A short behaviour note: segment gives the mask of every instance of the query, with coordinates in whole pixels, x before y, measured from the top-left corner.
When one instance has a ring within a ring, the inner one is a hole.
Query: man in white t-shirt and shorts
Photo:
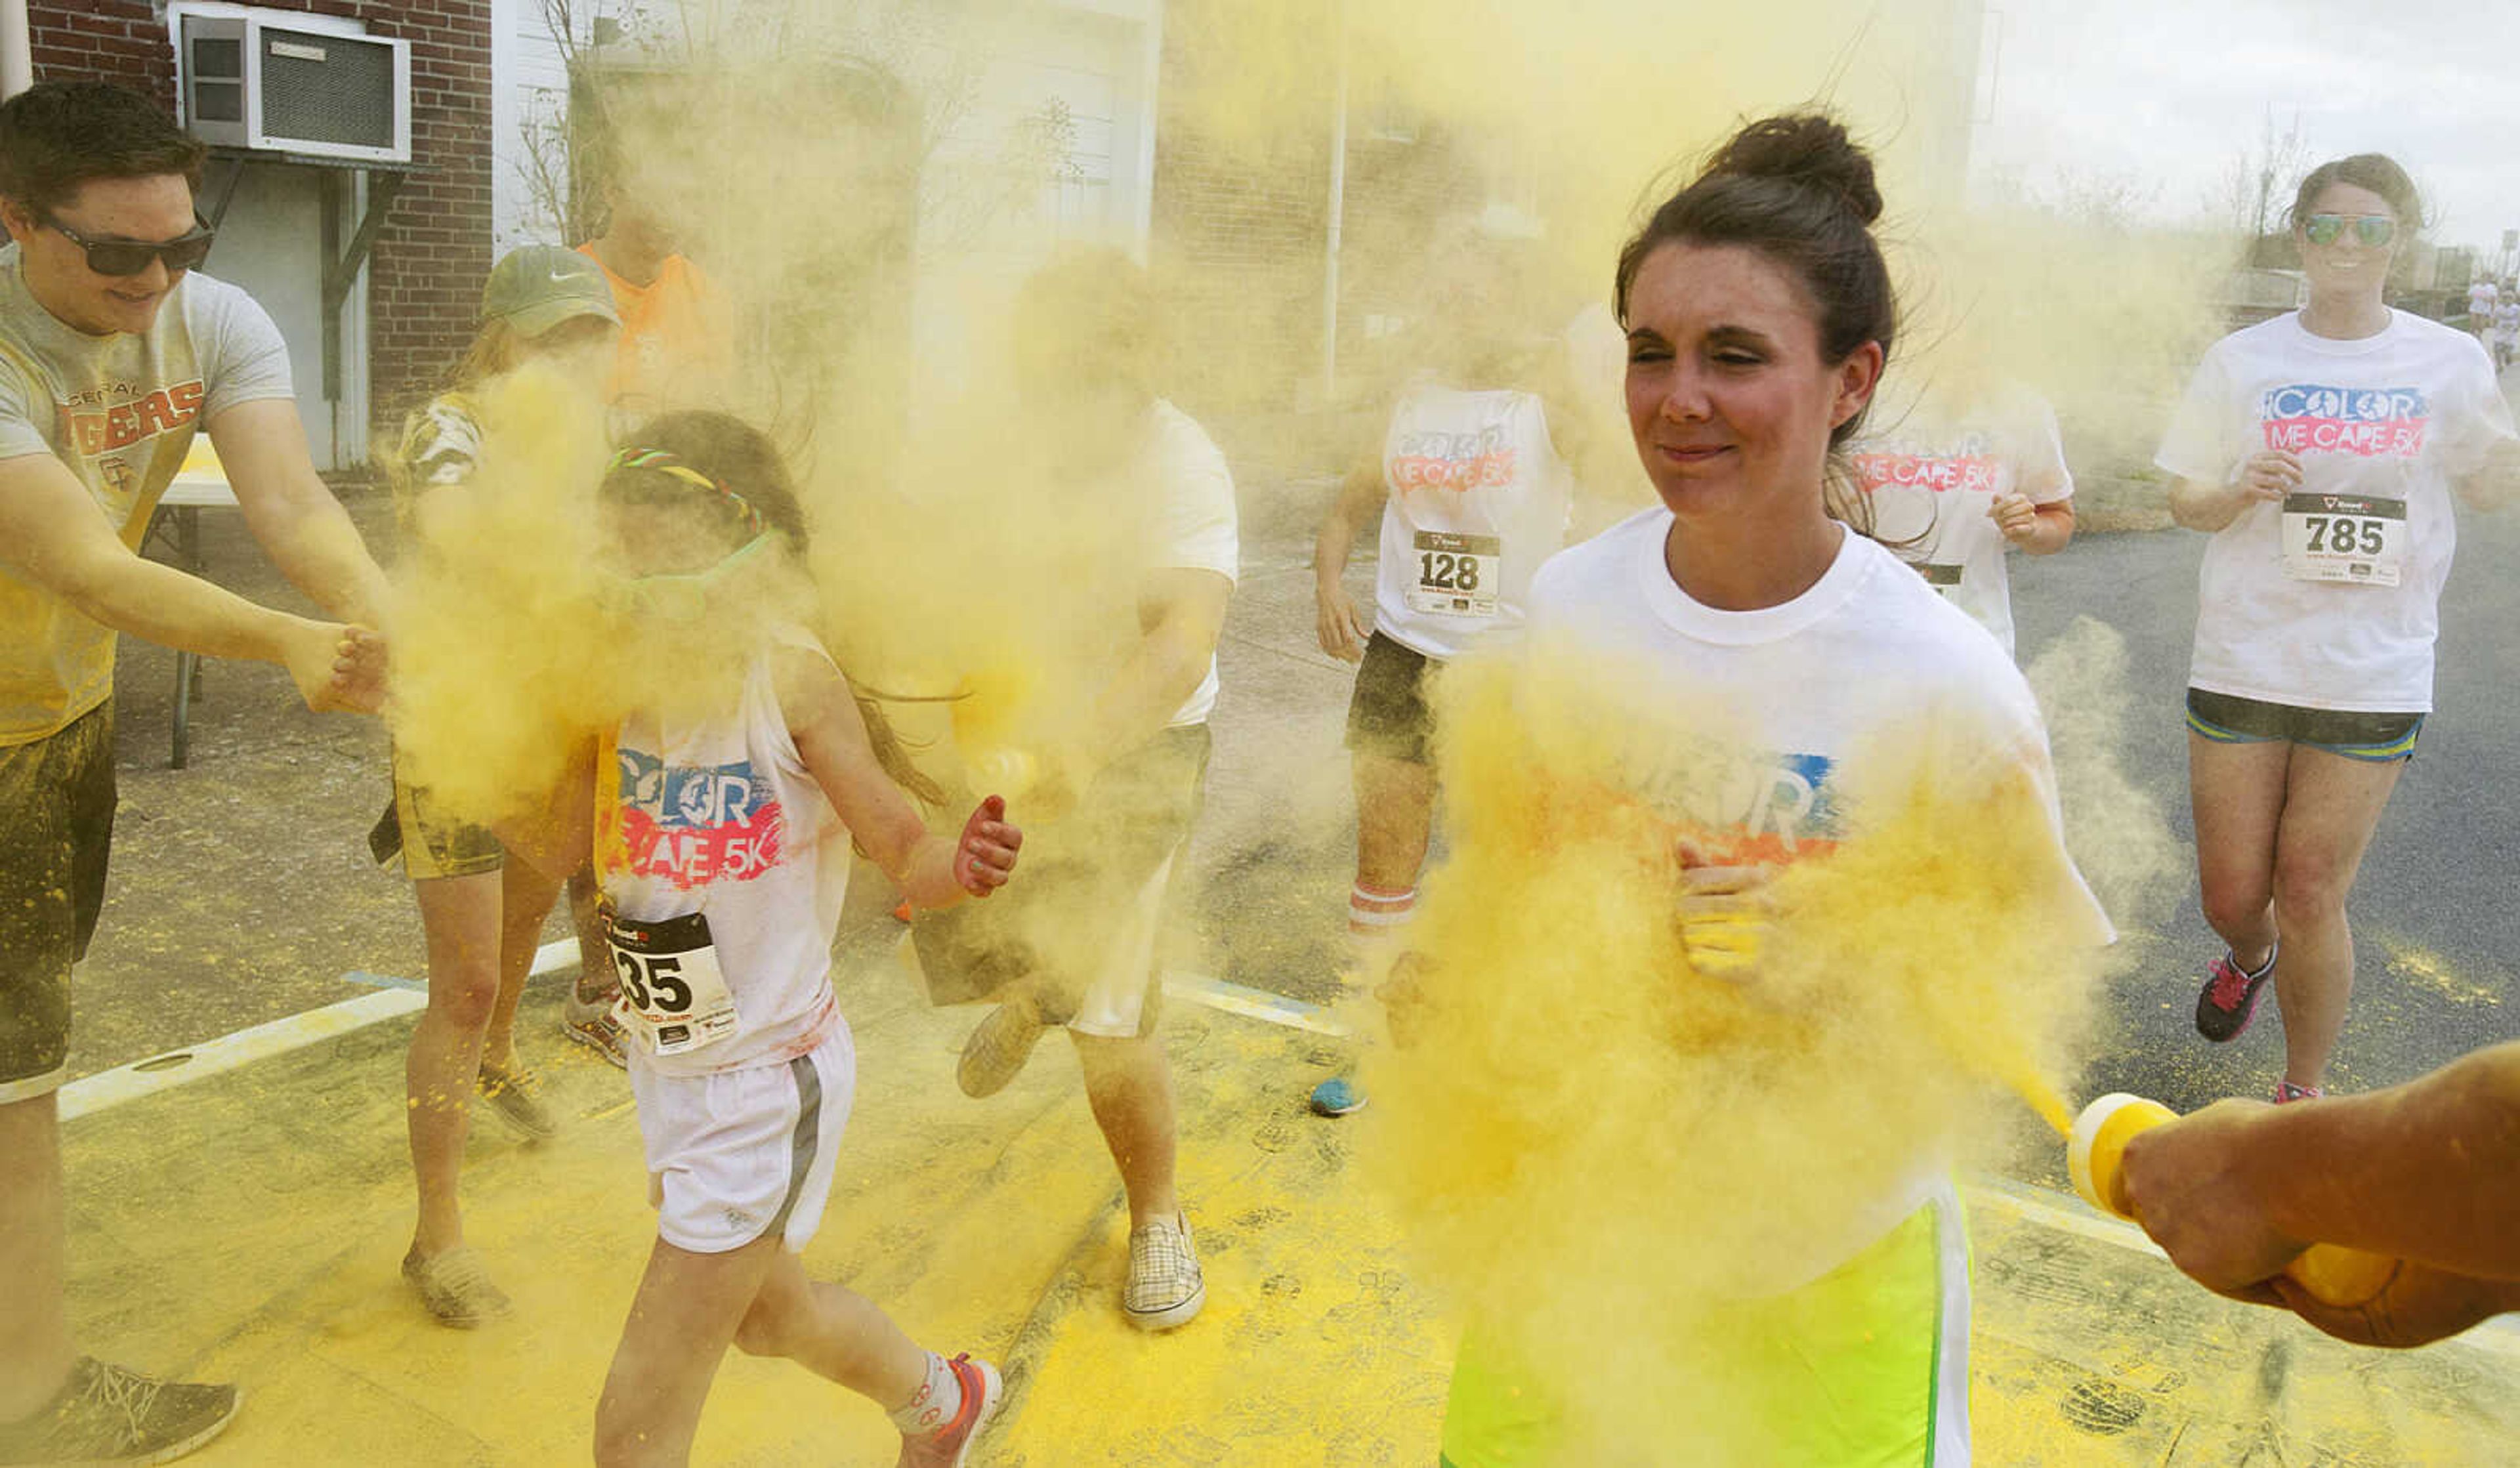
[[[1046,1027],[1065,1026],[1078,1053],[1090,1104],[1121,1174],[1131,1214],[1130,1266],[1122,1313],[1135,1326],[1155,1331],[1189,1323],[1204,1303],[1203,1279],[1175,1186],[1176,1117],[1169,1064],[1157,1029],[1162,997],[1159,948],[1165,898],[1200,806],[1217,681],[1215,651],[1238,569],[1238,509],[1227,463],[1205,431],[1152,389],[1153,304],[1142,270],[1116,250],[1068,254],[1027,282],[1015,309],[1017,378],[1044,430],[1041,470],[1106,549],[1109,574],[1059,577],[1061,605],[1027,608],[1042,621],[1075,620],[1097,646],[1075,703],[1026,756],[1031,782],[997,781],[978,793],[1005,793],[1026,822],[1025,881],[988,903],[918,914],[912,934],[933,995],[941,999],[996,994],[1001,1001],[968,1040],[957,1080],[972,1097],[994,1094],[1019,1071]]]
[[[235,1387],[159,1382],[74,1353],[66,1306],[65,1198],[55,1094],[68,1076],[71,975],[101,912],[114,804],[112,681],[117,632],[197,653],[282,663],[312,708],[374,707],[381,694],[382,642],[349,623],[374,623],[383,603],[384,579],[311,464],[292,389],[285,345],[267,315],[243,291],[196,273],[212,238],[193,207],[203,150],[145,98],[102,82],[46,82],[0,105],[0,213],[13,243],[0,251],[0,1462],[166,1462],[216,1435],[237,1409]],[[200,429],[208,429],[253,535],[289,578],[338,621],[317,621],[269,610],[135,554],[153,511]]]

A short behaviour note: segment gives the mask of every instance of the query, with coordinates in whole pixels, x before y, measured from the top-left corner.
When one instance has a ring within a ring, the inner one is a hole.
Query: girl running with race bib
[[[2212,961],[2194,1012],[2198,1031],[2219,1044],[2240,1036],[2271,979],[2284,1019],[2286,1057],[2277,1102],[2320,1095],[2354,984],[2354,947],[2344,906],[2368,843],[2431,708],[2438,606],[2457,537],[2452,493],[2480,509],[2509,493],[2520,470],[2512,417],[2478,339],[2385,304],[2392,262],[2423,217],[2412,180],[2388,156],[2361,155],[2322,164],[2303,179],[2289,219],[2312,289],[2308,306],[2227,336],[2206,353],[2164,438],[2155,462],[2176,477],[2171,506],[2179,524],[2214,535],[2204,556],[2186,712],[2202,911],[2228,950]]]
[[[647,424],[613,460],[599,498],[613,614],[634,624],[641,653],[685,666],[694,641],[705,642],[728,676],[661,691],[613,730],[533,849],[547,872],[565,873],[592,837],[610,951],[623,987],[616,1012],[631,1039],[630,1065],[658,1231],[597,1409],[597,1459],[604,1464],[684,1464],[725,1348],[790,1358],[885,1407],[902,1434],[901,1465],[959,1468],[1000,1401],[1001,1381],[992,1365],[922,1350],[868,1299],[806,1275],[799,1257],[825,1210],[856,1077],[851,1034],[835,1003],[830,961],[854,842],[923,908],[986,896],[1008,880],[1021,838],[993,795],[969,816],[958,839],[929,832],[906,790],[935,795],[813,635],[776,609],[802,578],[807,526],[777,450],[756,430],[721,413],[674,413]]]

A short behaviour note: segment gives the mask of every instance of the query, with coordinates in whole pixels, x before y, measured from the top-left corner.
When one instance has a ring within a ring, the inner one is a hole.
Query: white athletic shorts
[[[1156,954],[1170,875],[1181,849],[1178,845],[1139,886],[1121,914],[1106,956],[1083,995],[1068,1029],[1099,1038],[1129,1039],[1148,1034],[1145,1011],[1150,988],[1160,983]]]
[[[827,1205],[837,1152],[853,1100],[856,1059],[850,1031],[843,1022],[812,1051],[792,1059],[694,1077],[659,1076],[645,1066],[634,1047],[629,1067],[660,1236],[673,1246],[697,1253],[726,1253],[775,1233],[789,1252],[800,1252],[816,1231]]]

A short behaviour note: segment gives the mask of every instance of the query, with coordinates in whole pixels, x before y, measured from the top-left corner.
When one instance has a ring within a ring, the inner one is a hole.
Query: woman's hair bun
[[[1869,154],[1854,142],[1839,122],[1816,112],[1771,116],[1746,125],[1712,158],[1703,175],[1775,179],[1832,192],[1868,226],[1879,218],[1883,205]]]

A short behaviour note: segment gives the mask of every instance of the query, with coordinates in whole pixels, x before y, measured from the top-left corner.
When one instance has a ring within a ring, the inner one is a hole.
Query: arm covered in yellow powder
[[[931,832],[913,800],[882,767],[846,679],[828,658],[795,649],[782,649],[778,665],[779,695],[791,734],[805,765],[867,855],[891,877],[911,903],[922,909],[946,908],[968,896],[985,897],[1009,880],[1022,838],[1019,830],[1004,822],[1005,802],[995,794],[983,800],[955,837]]]
[[[1075,769],[1090,770],[1154,737],[1203,682],[1220,640],[1234,582],[1216,571],[1173,567],[1152,572],[1139,600],[1140,637],[1092,706],[1080,747],[1067,751]]]
[[[2127,1189],[2147,1229],[2183,1270],[2212,1288],[2288,1307],[2324,1331],[2367,1344],[2408,1346],[2453,1334],[2493,1314],[2520,1308],[2520,1043],[2477,1052],[2411,1083],[2370,1094],[2274,1106],[2230,1100],[2146,1133],[2130,1144],[2124,1162]],[[2336,1244],[2405,1259],[2399,1276],[2378,1299],[2357,1310],[2323,1306],[2276,1274],[2313,1242]]]
[[[352,521],[315,469],[293,400],[272,399],[242,403],[224,411],[206,424],[251,535],[289,580],[336,618],[381,627],[387,607],[387,582]]]
[[[195,576],[139,556],[110,526],[88,492],[60,461],[44,453],[0,461],[0,558],[96,623],[166,646],[206,655],[251,659],[282,665],[310,708],[375,710],[382,695],[382,643],[363,629],[310,620],[257,605]]]

